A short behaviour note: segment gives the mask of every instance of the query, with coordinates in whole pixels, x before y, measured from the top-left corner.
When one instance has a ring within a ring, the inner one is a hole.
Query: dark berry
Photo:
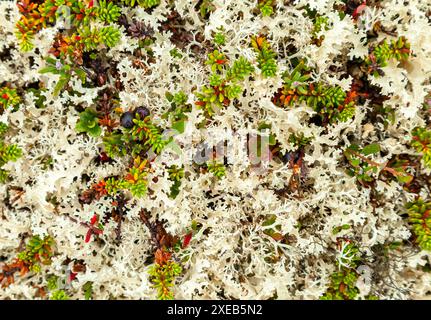
[[[129,129],[133,127],[134,126],[134,122],[133,121],[134,117],[132,113],[128,111],[123,113],[120,119],[121,123],[121,124],[124,128],[128,128]]]
[[[140,119],[143,119],[150,115],[150,111],[145,107],[139,107],[135,109],[134,114],[139,114]]]

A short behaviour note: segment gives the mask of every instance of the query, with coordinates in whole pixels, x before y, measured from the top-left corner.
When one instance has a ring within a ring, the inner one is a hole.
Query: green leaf
[[[180,133],[183,133],[185,129],[185,121],[186,120],[182,119],[178,121],[177,121],[172,124],[172,129],[173,129]]]
[[[363,148],[361,152],[362,154],[366,156],[368,155],[375,154],[380,152],[380,145],[376,143],[374,143],[369,145],[368,145]]]

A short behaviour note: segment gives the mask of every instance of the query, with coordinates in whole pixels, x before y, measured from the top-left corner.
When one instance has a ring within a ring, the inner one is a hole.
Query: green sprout
[[[420,248],[424,250],[431,251],[431,201],[426,202],[422,199],[418,199],[414,201],[407,204],[408,214],[409,217],[408,220],[411,226],[416,239],[414,240],[419,244]]]
[[[416,127],[412,132],[412,137],[411,146],[419,153],[421,153],[422,159],[423,162],[426,167],[431,168],[431,130],[428,130],[425,128]]]
[[[83,112],[81,112],[79,116],[80,118],[78,122],[77,123],[75,128],[77,132],[84,132],[93,137],[99,137],[102,131],[100,126],[99,125],[98,120],[99,122],[98,116],[96,111],[90,108],[86,108]]]

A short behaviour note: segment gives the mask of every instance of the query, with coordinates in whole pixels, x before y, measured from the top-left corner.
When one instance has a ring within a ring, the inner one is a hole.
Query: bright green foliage
[[[408,213],[409,217],[408,220],[412,228],[412,230],[416,238],[415,240],[418,245],[424,250],[431,251],[431,201],[425,202],[422,198],[414,201],[407,204]]]
[[[335,235],[339,233],[343,230],[347,230],[351,228],[352,227],[348,224],[343,224],[345,225],[338,226],[333,228],[332,233]]]
[[[121,13],[121,9],[112,2],[108,2],[105,0],[99,0],[99,6],[97,9],[97,15],[100,20],[104,22],[111,23],[117,21]]]
[[[354,116],[355,110],[354,101],[346,101],[347,94],[338,86],[330,86],[319,83],[313,83],[309,81],[311,76],[308,69],[303,62],[300,62],[291,73],[285,73],[283,77],[284,79],[284,85],[274,99],[274,103],[281,106],[291,106],[298,103],[304,102],[315,111],[323,117],[331,122],[340,121],[346,121]]]
[[[274,1],[272,0],[259,0],[258,7],[258,8],[264,17],[267,16],[271,16],[274,12],[274,7],[273,9]]]
[[[37,273],[41,268],[40,263],[47,265],[51,263],[51,259],[54,253],[53,252],[54,241],[51,236],[46,236],[42,239],[37,235],[32,237],[26,245],[26,249],[18,254],[18,259],[26,263],[29,267],[29,269]]]
[[[90,108],[86,108],[83,112],[80,113],[80,118],[78,122],[77,123],[75,128],[77,132],[85,132],[91,136],[96,137],[100,135],[102,131],[100,126],[99,125],[98,121],[99,121],[96,111]]]
[[[85,301],[86,300],[90,300],[92,299],[93,291],[93,282],[89,281],[87,281],[83,286],[82,288],[84,292]]]
[[[85,51],[89,51],[97,49],[100,44],[104,44],[108,47],[113,47],[119,42],[121,35],[120,31],[116,27],[112,26],[107,26],[99,28],[91,28],[87,26],[79,30],[79,34],[85,47]]]
[[[13,108],[11,109],[16,110],[21,100],[17,93],[16,89],[13,89],[5,86],[5,87],[0,88],[0,112],[2,108],[4,110],[8,108]]]
[[[150,122],[150,118],[148,117],[142,120],[140,119],[138,114],[138,118],[133,120],[135,124],[131,131],[132,136],[136,139],[136,138],[144,142],[144,146],[150,146],[154,152],[154,153],[159,154],[162,150],[170,141],[163,139],[163,137],[160,129]]]
[[[217,71],[216,70],[220,72],[223,71],[223,65],[227,62],[226,57],[225,55],[217,50],[214,50],[213,52],[208,55],[208,60],[204,63],[211,66],[212,73],[213,72]]]
[[[241,57],[237,60],[235,60],[231,68],[227,70],[227,80],[235,82],[236,81],[242,81],[248,77],[254,70],[254,68],[250,62],[243,57]]]
[[[313,35],[316,37],[319,32],[323,30],[329,30],[329,18],[325,16],[317,15],[316,14],[314,21]]]
[[[134,165],[129,169],[128,173],[124,179],[120,180],[118,186],[123,189],[126,189],[130,191],[134,197],[142,197],[146,194],[148,186],[147,176],[149,168],[149,164],[148,160],[142,160],[139,156],[134,159]]]
[[[223,164],[216,161],[211,161],[207,163],[207,167],[209,172],[213,173],[214,176],[219,179],[223,178],[225,175],[225,171],[226,169],[224,165]]]
[[[234,61],[229,69],[226,64],[225,56],[216,50],[210,54],[207,64],[210,65],[213,72],[210,76],[208,86],[203,86],[200,93],[196,93],[198,100],[195,105],[197,105],[205,110],[207,116],[211,117],[215,112],[215,108],[220,108],[229,105],[230,101],[238,97],[243,91],[238,82],[242,81],[253,72],[254,68],[249,61],[242,57]]]
[[[179,133],[183,133],[185,129],[185,125],[187,120],[188,120],[187,113],[191,111],[191,105],[187,104],[188,96],[183,92],[181,91],[173,95],[169,93],[166,93],[167,100],[171,103],[171,108],[161,117],[165,119],[170,119],[172,124],[172,129],[176,130]]]
[[[157,263],[150,267],[149,272],[150,277],[151,275],[151,280],[154,286],[157,290],[158,294],[157,296],[159,300],[173,300],[173,292],[169,289],[174,286],[175,278],[181,274],[182,270],[180,265],[173,261],[170,260],[165,263],[161,265]]]
[[[50,297],[50,300],[69,300],[70,298],[66,293],[64,290],[57,290],[53,292]]]
[[[47,286],[48,290],[52,291],[58,288],[58,283],[59,277],[54,275],[51,275],[47,280]]]
[[[372,50],[371,54],[365,59],[365,63],[369,66],[376,65],[379,67],[383,67],[387,66],[389,60],[394,59],[398,61],[404,61],[408,59],[411,52],[410,49],[410,45],[404,37],[400,37],[396,40],[392,40],[389,44],[386,40],[384,40]],[[370,71],[372,71],[374,76],[378,76],[379,72],[373,68],[370,68]]]
[[[6,170],[1,168],[3,166],[10,161],[14,162],[18,160],[22,155],[22,151],[17,145],[11,144],[7,144],[3,139],[3,135],[7,132],[8,126],[4,123],[0,122],[0,179],[0,183],[4,183],[8,180],[9,176],[9,172]]]
[[[412,132],[412,140],[411,144],[413,148],[414,147],[416,151],[422,154],[422,160],[425,166],[426,166],[431,169],[431,130],[428,130],[425,128],[416,127]]]
[[[253,48],[254,48],[258,55],[257,59],[259,70],[260,68],[264,77],[271,77],[275,76],[277,71],[276,56],[275,52],[272,49],[269,43],[266,39],[267,38],[261,37],[256,36],[251,38],[251,44]]]
[[[216,33],[213,38],[214,43],[220,46],[223,46],[225,44],[226,40],[224,33],[221,31],[220,31]]]
[[[151,121],[150,117],[141,120],[137,114],[135,119],[133,119],[134,127],[130,129],[123,129],[120,133],[120,131],[105,134],[103,138],[105,151],[110,157],[114,158],[118,156],[125,156],[130,153],[134,157],[146,152],[151,148],[154,153],[159,154],[166,145],[171,142],[171,138],[166,140],[162,137],[161,129],[154,125]]]
[[[175,165],[172,165],[168,170],[169,175],[169,179],[174,182],[170,190],[170,197],[172,198],[176,198],[176,197],[179,193],[179,189],[181,185],[181,181],[184,176],[184,167],[179,167]]]
[[[86,74],[84,70],[78,67],[64,63],[64,61],[58,60],[48,57],[46,58],[47,66],[39,71],[41,74],[47,73],[51,73],[61,75],[55,87],[53,93],[56,97],[60,92],[68,83],[72,76],[72,74],[76,74],[80,79],[83,84],[85,83],[86,79]]]
[[[160,4],[160,0],[121,0],[123,3],[127,5],[132,7],[136,5],[138,5],[146,9],[149,8],[151,8]]]
[[[62,8],[56,11],[55,19],[59,19],[61,17],[68,19],[68,21],[72,23],[73,26],[78,27],[82,25],[88,25],[90,21],[90,17],[96,13],[96,7],[89,7],[85,1],[74,0],[70,1],[66,0],[55,0],[55,4],[59,7],[62,6]]]
[[[359,276],[354,270],[350,269],[346,269],[338,272],[333,273],[331,276],[331,281],[330,285],[325,294],[322,295],[320,299],[323,300],[354,300],[359,293],[359,289],[356,287],[356,283]]]

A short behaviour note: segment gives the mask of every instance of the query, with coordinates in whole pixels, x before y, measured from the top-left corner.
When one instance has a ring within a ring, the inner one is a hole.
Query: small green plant
[[[160,0],[121,0],[123,3],[127,5],[132,7],[136,5],[138,5],[146,9],[154,7],[160,4]]]
[[[414,201],[407,204],[408,214],[409,217],[408,220],[412,228],[415,238],[416,243],[424,250],[431,251],[431,201],[426,202],[422,199],[418,199]]]
[[[51,300],[69,300],[70,298],[66,293],[64,290],[56,290],[51,294],[50,299]]]
[[[93,282],[89,281],[87,281],[83,286],[82,288],[84,292],[84,296],[86,300],[91,300],[93,296]]]
[[[277,71],[276,54],[272,49],[269,43],[265,37],[258,36],[254,36],[251,40],[251,44],[253,48],[254,48],[258,55],[257,60],[258,64],[258,68],[261,70],[264,77],[271,77],[275,76]]]
[[[270,16],[274,13],[274,0],[259,0],[258,3],[258,8],[260,11],[263,17]]]
[[[13,162],[17,161],[22,155],[22,151],[17,145],[13,144],[6,144],[3,137],[8,130],[8,126],[4,123],[0,121],[0,183],[4,183],[8,180],[9,176],[9,172],[1,167],[5,166],[4,165],[10,161]]]
[[[53,251],[54,241],[51,236],[46,236],[42,238],[36,235],[31,238],[28,242],[24,251],[20,252],[17,257],[17,259],[25,263],[28,267],[30,271],[39,272],[41,268],[41,264],[48,265],[51,263],[51,259],[54,253]]]
[[[229,105],[232,100],[239,97],[243,90],[239,84],[240,81],[242,81],[254,71],[254,68],[249,61],[242,57],[234,61],[231,67],[227,67],[227,60],[224,54],[216,50],[209,54],[206,64],[210,65],[213,73],[210,76],[209,81],[209,85],[203,86],[200,92],[196,93],[198,100],[195,104],[199,107],[205,110],[206,116],[211,117],[215,112],[216,108],[220,108]]]
[[[411,52],[410,45],[404,37],[400,37],[396,40],[392,40],[389,44],[385,39],[380,43],[376,46],[371,48],[371,52],[367,58],[365,59],[365,63],[368,68],[368,72],[372,74],[376,77],[383,74],[380,68],[387,66],[389,60],[394,59],[398,61],[404,61],[408,59]]]
[[[412,137],[411,146],[419,153],[421,153],[423,163],[426,167],[431,168],[431,130],[428,130],[425,128],[416,127],[412,132]]]
[[[104,22],[111,23],[117,21],[121,13],[120,7],[116,6],[113,2],[108,2],[105,0],[99,0],[99,6],[97,9],[97,15],[100,20]]]
[[[381,172],[388,172],[392,177],[396,178],[399,183],[403,184],[407,184],[411,182],[413,178],[413,176],[407,172],[408,166],[405,161],[393,161],[392,163],[388,162],[381,164],[372,160],[367,156],[380,153],[380,144],[374,143],[361,148],[358,145],[354,144],[345,149],[344,154],[351,167],[346,172],[351,176],[355,176],[362,185],[367,186],[377,178]]]
[[[6,108],[10,108],[15,111],[18,107],[21,100],[16,90],[5,86],[0,89],[0,111],[8,109]]]
[[[205,17],[216,9],[215,5],[213,4],[213,0],[203,0],[200,5],[199,10],[199,12],[202,18],[206,18]]]
[[[320,298],[322,300],[353,300],[357,299],[360,292],[356,284],[360,274],[355,270],[358,266],[361,259],[358,247],[350,240],[342,238],[337,238],[337,262],[338,270],[331,275],[331,281],[327,290]],[[378,300],[378,297],[373,295],[369,295],[364,298],[367,300]]]
[[[276,215],[270,214],[263,223],[262,226],[266,228],[262,231],[267,235],[274,239],[276,241],[281,241],[286,238],[281,233],[281,225],[276,223]],[[269,226],[274,226],[270,229]]]
[[[77,132],[85,132],[89,135],[93,137],[99,137],[102,131],[100,125],[99,127],[99,121],[98,116],[96,111],[90,108],[86,108],[83,112],[81,112],[79,116],[80,118],[78,122],[77,123],[75,128]]]
[[[179,167],[175,165],[172,165],[168,170],[170,180],[173,181],[173,185],[171,186],[170,193],[170,197],[172,198],[176,198],[180,191],[179,189],[181,185],[181,181],[184,176],[184,167]]]
[[[291,73],[287,72],[283,75],[284,85],[274,97],[273,102],[279,106],[291,106],[299,103],[304,102],[321,116],[325,122],[346,121],[354,116],[355,110],[354,102],[351,97],[344,92],[341,87],[324,85],[320,83],[313,83],[310,81],[311,75],[309,69],[301,60]]]
[[[157,298],[160,300],[171,300],[174,298],[173,293],[170,289],[174,286],[175,278],[181,274],[182,270],[181,266],[177,263],[171,260],[171,254],[163,249],[158,249],[155,255],[156,259],[155,263],[150,268],[148,272],[151,278],[153,285],[157,290]]]
[[[165,140],[162,135],[161,130],[151,122],[150,117],[146,117],[145,119],[140,119],[139,114],[136,119],[133,119],[134,125],[130,132],[133,138],[143,142],[144,146],[150,146],[154,153],[159,154],[162,150],[171,140]]]
[[[218,46],[222,46],[225,45],[226,41],[225,34],[223,33],[223,29],[221,29],[221,30],[214,34],[213,39],[214,43],[218,45]]]
[[[312,141],[313,137],[305,137],[303,133],[299,133],[299,134],[294,133],[290,135],[288,139],[288,142],[298,149],[301,148],[305,147],[307,145]]]
[[[68,83],[72,77],[73,73],[77,75],[79,79],[81,79],[82,83],[85,83],[86,79],[86,74],[84,70],[78,67],[71,65],[67,64],[63,61],[48,57],[47,56],[46,60],[47,66],[39,71],[41,74],[47,73],[51,73],[55,74],[60,75],[60,77],[57,83],[54,88],[53,95],[57,96],[60,92]]]
[[[208,171],[212,173],[217,179],[220,179],[224,177],[226,173],[225,172],[226,168],[225,167],[222,163],[220,163],[214,160],[207,163],[207,165]]]

